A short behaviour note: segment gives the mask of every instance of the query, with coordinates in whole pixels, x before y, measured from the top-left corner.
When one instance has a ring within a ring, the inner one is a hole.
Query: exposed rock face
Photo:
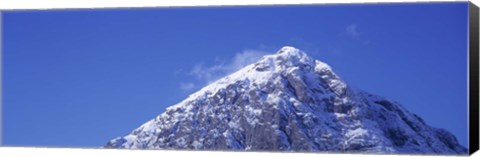
[[[399,104],[391,100],[361,91],[351,89],[337,76],[327,64],[311,58],[301,51],[292,47],[284,47],[275,54],[265,56],[256,63],[250,65],[205,87],[181,102],[170,107],[156,118],[144,124],[126,136],[113,139],[106,144],[105,148],[167,149],[228,150],[281,151],[359,152],[368,153],[462,154],[467,154],[467,149],[460,145],[452,134],[444,130],[430,127],[418,116],[409,112]]]

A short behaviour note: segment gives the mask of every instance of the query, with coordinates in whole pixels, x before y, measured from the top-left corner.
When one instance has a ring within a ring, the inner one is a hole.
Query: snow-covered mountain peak
[[[200,90],[190,95],[185,101],[189,101],[201,98],[208,97],[208,95],[214,93],[220,89],[224,89],[229,85],[240,82],[248,86],[252,85],[261,86],[276,81],[275,78],[279,76],[288,76],[292,78],[294,77],[298,79],[312,75],[315,73],[322,73],[327,74],[322,78],[330,81],[326,84],[334,85],[338,88],[345,88],[346,86],[327,64],[312,58],[299,49],[289,46],[284,46],[274,54],[266,55],[256,62],[249,65],[204,87]]]
[[[313,65],[314,63],[314,59],[309,56],[304,52],[299,49],[296,48],[291,46],[284,46],[275,54],[273,55],[276,59],[284,62],[285,63],[289,63],[289,66],[296,66],[299,64],[304,64]]]
[[[308,56],[305,52],[290,46],[285,46],[276,53],[262,57],[259,61],[249,65],[204,87],[179,103],[169,107],[162,113],[125,136],[116,138],[108,142],[105,147],[114,148],[184,149],[221,150],[295,151],[351,152],[388,153],[465,154],[468,150],[459,144],[454,135],[445,130],[432,127],[428,125],[417,115],[409,112],[397,102],[362,91],[350,88],[327,64]]]
[[[297,55],[301,53],[305,54],[304,53],[304,52],[299,49],[296,48],[292,46],[283,46],[278,52],[277,50],[277,54],[288,53],[291,55]]]

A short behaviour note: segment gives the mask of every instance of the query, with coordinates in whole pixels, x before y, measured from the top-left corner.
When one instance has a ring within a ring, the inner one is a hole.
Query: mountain
[[[286,46],[274,54],[264,56],[257,62],[249,65],[230,75],[220,79],[192,94],[186,99],[175,105],[168,107],[165,112],[134,130],[128,135],[111,140],[103,147],[108,148],[156,149],[232,150],[273,151],[291,151],[385,153],[442,154],[467,154],[467,149],[459,144],[455,136],[446,130],[429,126],[418,116],[408,111],[397,102],[356,89],[352,89],[334,73],[329,65],[310,57],[305,53],[295,48]]]

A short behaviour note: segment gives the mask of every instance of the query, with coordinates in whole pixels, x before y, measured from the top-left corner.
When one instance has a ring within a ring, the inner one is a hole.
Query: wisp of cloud
[[[238,70],[242,68],[259,60],[264,55],[269,53],[264,51],[258,50],[247,49],[235,54],[233,58],[229,59],[216,59],[214,64],[210,66],[206,66],[205,64],[201,63],[196,64],[186,75],[193,76],[197,83],[190,82],[186,82],[180,83],[180,89],[186,91],[190,91],[196,89],[197,87],[201,87],[211,83]]]

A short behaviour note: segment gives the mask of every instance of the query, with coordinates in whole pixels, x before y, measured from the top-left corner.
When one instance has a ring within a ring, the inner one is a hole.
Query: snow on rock
[[[267,151],[306,151],[339,152],[439,154],[467,154],[467,149],[459,144],[454,135],[445,130],[432,127],[428,125],[418,116],[409,112],[398,103],[394,101],[362,91],[349,88],[347,84],[339,78],[327,64],[312,58],[302,51],[293,47],[285,46],[276,53],[262,57],[258,62],[249,65],[237,71],[206,86],[179,103],[167,108],[165,112],[134,130],[126,136],[113,139],[103,147],[110,148],[156,149],[230,150]]]

